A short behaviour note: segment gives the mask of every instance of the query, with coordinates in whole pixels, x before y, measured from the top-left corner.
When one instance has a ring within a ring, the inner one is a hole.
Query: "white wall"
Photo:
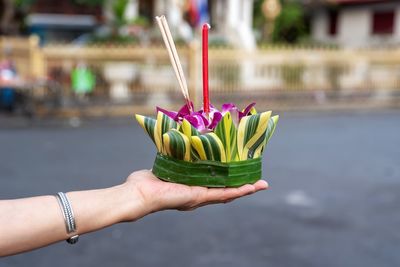
[[[368,41],[370,34],[370,23],[372,14],[370,9],[366,8],[350,8],[341,10],[338,17],[338,21],[337,28],[338,26],[337,39],[338,43],[343,46],[350,47],[355,47],[364,46]]]
[[[343,7],[339,10],[337,26],[337,34],[334,36],[330,36],[328,32],[329,22],[329,18],[327,10],[321,9],[315,11],[313,17],[311,25],[313,39],[320,42],[338,44],[345,47],[357,47],[374,46],[396,44],[400,44],[400,3],[397,3],[389,5],[371,5],[352,7]],[[381,9],[388,10],[388,8],[395,9],[394,33],[391,35],[375,35],[371,34],[373,11]]]

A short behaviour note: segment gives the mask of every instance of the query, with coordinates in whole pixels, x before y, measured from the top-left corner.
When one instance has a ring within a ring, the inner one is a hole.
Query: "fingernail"
[[[264,183],[263,189],[265,189],[269,188],[269,186],[268,182],[264,180],[259,180],[263,183]]]

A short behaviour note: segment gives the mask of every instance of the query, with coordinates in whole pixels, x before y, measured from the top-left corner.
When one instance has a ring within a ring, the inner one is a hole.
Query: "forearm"
[[[9,255],[45,246],[58,241],[66,239],[74,234],[67,234],[63,214],[55,196],[41,196],[30,198],[11,200],[6,200],[0,201],[0,256]],[[79,235],[100,229],[122,221],[137,219],[147,214],[139,196],[122,185],[109,188],[96,190],[69,192],[67,195],[70,201],[74,212],[77,229]]]
[[[152,212],[168,209],[190,210],[207,204],[218,203],[225,203],[242,196],[266,189],[269,185],[264,181],[259,181],[252,185],[244,185],[238,188],[210,189],[196,186],[192,187],[180,184],[163,182],[157,178],[149,170],[142,170],[131,174],[124,184],[110,188],[86,191],[68,192],[67,196],[71,203],[75,219],[77,233],[67,234],[63,213],[55,196],[45,196],[14,200],[6,200],[0,201],[0,256],[9,255],[38,248],[67,238],[75,234],[79,235],[106,227],[119,222],[136,220]]]

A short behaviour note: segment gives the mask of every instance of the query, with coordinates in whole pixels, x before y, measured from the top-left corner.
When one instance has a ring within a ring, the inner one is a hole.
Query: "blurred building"
[[[35,0],[30,10],[31,11],[26,20],[27,25],[29,32],[40,36],[43,41],[55,41],[59,42],[66,41],[70,41],[82,35],[83,34],[92,32],[102,19],[102,8],[98,6],[77,5],[72,1]]]
[[[138,9],[136,13],[145,16],[150,16],[150,21],[153,20],[154,15],[158,15],[165,14],[172,28],[176,29],[176,32],[185,38],[185,23],[189,23],[192,27],[196,28],[202,22],[209,22],[213,28],[211,39],[212,38],[221,40],[242,48],[251,49],[255,48],[255,39],[252,28],[253,14],[253,0],[248,0],[244,1],[238,0],[220,0],[216,1],[202,0],[152,0],[148,1],[130,0],[130,2],[137,2],[134,6]]]
[[[253,0],[220,0],[216,1],[204,0],[129,0],[125,12],[125,16],[129,22],[138,17],[146,18],[152,25],[156,15],[166,15],[174,34],[184,40],[189,41],[194,35],[202,22],[209,22],[213,28],[209,41],[225,42],[241,48],[254,49],[256,45],[252,27],[253,15]],[[105,1],[104,6],[98,6],[79,5],[69,0],[56,1],[48,0],[38,0],[33,2],[29,15],[26,20],[29,32],[39,35],[45,42],[58,41],[72,41],[81,36],[94,31],[101,25],[113,20],[113,1]]]
[[[329,1],[319,1],[312,10],[313,15],[311,20],[312,36],[314,40],[325,43],[337,44],[344,47],[390,46],[400,44],[400,1],[378,0],[333,0]]]

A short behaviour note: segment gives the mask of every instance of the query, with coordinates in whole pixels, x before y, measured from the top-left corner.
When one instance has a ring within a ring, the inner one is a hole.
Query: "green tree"
[[[272,35],[272,41],[280,43],[297,43],[302,36],[303,38],[306,34],[306,28],[304,12],[303,8],[298,2],[294,1],[284,1],[282,4],[282,8],[281,12],[275,21],[274,29]]]

